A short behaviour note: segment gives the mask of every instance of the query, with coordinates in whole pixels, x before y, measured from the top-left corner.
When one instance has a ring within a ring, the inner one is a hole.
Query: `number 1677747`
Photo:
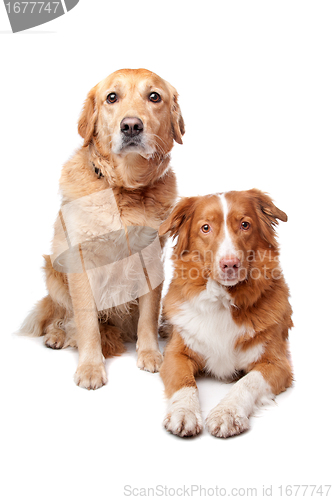
[[[7,12],[17,14],[33,13],[33,12],[37,13],[46,12],[55,14],[57,10],[60,2],[22,2],[16,1],[18,2],[10,3],[10,2],[6,4]]]

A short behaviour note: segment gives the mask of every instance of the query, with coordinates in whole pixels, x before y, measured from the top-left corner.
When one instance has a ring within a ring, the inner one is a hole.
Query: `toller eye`
[[[205,224],[201,227],[201,231],[206,234],[210,232],[211,230],[211,228],[209,224]]]
[[[247,231],[250,227],[251,226],[249,222],[245,221],[244,220],[241,224],[241,226],[242,230]]]
[[[156,92],[152,92],[151,94],[150,92],[149,99],[150,101],[156,103],[161,101],[161,96]]]
[[[107,96],[107,102],[111,104],[115,103],[117,100],[117,94],[113,92],[111,93]]]

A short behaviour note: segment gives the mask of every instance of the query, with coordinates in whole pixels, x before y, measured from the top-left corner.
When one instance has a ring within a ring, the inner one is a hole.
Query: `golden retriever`
[[[185,128],[174,87],[152,72],[144,69],[123,69],[115,72],[95,86],[88,94],[78,125],[78,130],[84,141],[83,145],[63,167],[60,182],[62,204],[55,226],[52,255],[45,257],[45,272],[48,295],[38,302],[21,327],[21,333],[36,336],[45,335],[45,346],[57,349],[69,346],[79,347],[79,363],[74,377],[77,385],[90,389],[99,388],[107,382],[104,357],[116,355],[124,351],[123,341],[137,340],[138,367],[151,372],[158,371],[162,361],[157,339],[162,281],[159,253],[164,243],[164,237],[158,238],[158,227],[169,215],[177,194],[175,174],[170,167],[170,153],[174,141],[181,144]],[[158,276],[148,272],[154,259]]]

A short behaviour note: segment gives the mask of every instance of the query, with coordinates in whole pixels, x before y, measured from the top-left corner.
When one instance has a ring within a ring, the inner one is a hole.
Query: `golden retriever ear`
[[[171,123],[173,135],[174,140],[179,144],[183,144],[182,137],[185,133],[185,126],[184,122],[178,102],[178,94],[174,88],[170,85],[172,92],[171,115]]]
[[[80,117],[78,124],[78,131],[81,136],[84,140],[84,146],[87,146],[90,142],[93,136],[95,130],[95,126],[97,118],[97,112],[95,98],[96,90],[96,86],[91,89],[84,104],[83,110]]]
[[[169,232],[174,240],[178,235],[178,239],[175,248],[179,256],[184,251],[188,249],[189,243],[189,236],[192,218],[194,213],[197,199],[197,197],[187,197],[181,199],[174,208],[169,216],[161,225],[159,229],[159,235],[161,236]]]
[[[248,192],[255,198],[256,202],[256,209],[258,217],[261,224],[261,231],[264,238],[270,245],[275,246],[277,245],[275,238],[275,227],[278,223],[278,219],[286,223],[288,219],[287,214],[275,206],[271,198],[265,193],[257,189],[253,189]]]

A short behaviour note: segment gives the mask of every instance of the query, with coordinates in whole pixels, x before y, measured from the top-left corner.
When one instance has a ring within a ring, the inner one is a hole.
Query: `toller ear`
[[[87,146],[90,142],[94,134],[97,117],[97,112],[95,99],[96,91],[96,86],[91,89],[88,95],[84,104],[83,110],[79,119],[78,126],[78,131],[81,136],[84,140],[84,146]]]
[[[183,144],[182,137],[185,133],[185,126],[184,122],[178,102],[178,94],[175,88],[170,84],[168,84],[171,96],[171,124],[173,135],[174,140],[179,144]]]
[[[189,197],[185,198],[182,198],[177,204],[169,216],[161,225],[159,229],[159,236],[164,235],[169,231],[174,240],[178,235],[177,245],[176,243],[175,250],[179,255],[183,252],[188,249],[189,243],[189,236],[192,218],[195,208],[197,197]]]
[[[273,246],[276,246],[275,233],[275,227],[278,223],[278,219],[286,223],[288,219],[287,214],[275,206],[271,198],[265,193],[257,189],[253,189],[248,192],[255,198],[256,205],[256,209],[259,219],[261,223],[261,230],[262,234],[266,241]]]

